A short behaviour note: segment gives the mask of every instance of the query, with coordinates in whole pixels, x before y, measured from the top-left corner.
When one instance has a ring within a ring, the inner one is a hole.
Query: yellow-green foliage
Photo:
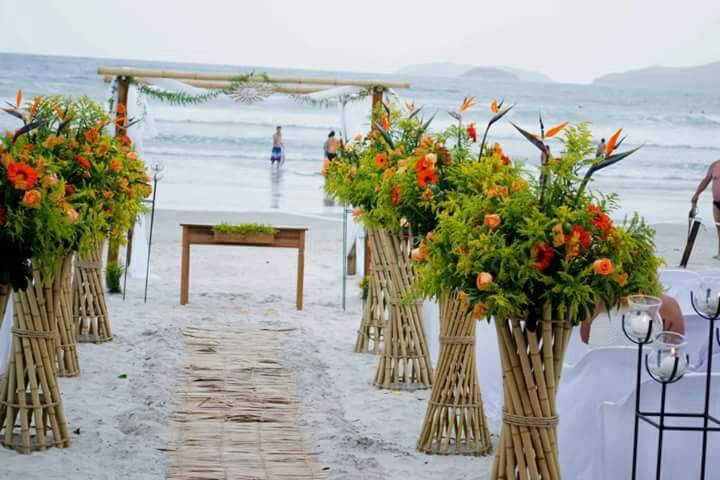
[[[278,233],[278,229],[269,225],[250,223],[235,225],[223,222],[212,227],[213,232],[224,233],[253,234],[263,234],[274,235]]]

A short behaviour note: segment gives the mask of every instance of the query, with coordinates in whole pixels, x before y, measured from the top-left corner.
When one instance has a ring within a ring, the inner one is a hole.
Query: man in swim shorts
[[[271,154],[271,167],[276,161],[279,167],[282,160],[284,147],[282,141],[281,127],[277,125],[275,134],[273,136],[273,146]]]
[[[713,214],[718,236],[718,254],[713,257],[715,259],[720,260],[720,159],[711,164],[705,177],[699,184],[695,193],[690,200],[694,209],[696,206],[700,195],[712,181],[713,205]]]

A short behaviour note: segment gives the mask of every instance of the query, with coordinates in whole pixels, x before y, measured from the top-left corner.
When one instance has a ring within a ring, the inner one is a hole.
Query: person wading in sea
[[[273,145],[271,155],[271,166],[277,162],[279,168],[283,159],[284,153],[283,151],[284,147],[282,140],[281,126],[277,126],[275,134],[273,134]]]
[[[700,195],[712,181],[713,205],[713,214],[718,236],[718,254],[712,257],[717,260],[720,260],[720,159],[711,164],[704,179],[700,182],[694,195],[692,196],[691,201],[694,210],[695,209]]]
[[[328,139],[325,142],[323,147],[325,156],[328,160],[333,161],[336,156],[336,153],[339,145],[339,141],[335,137],[335,131],[331,131],[328,135]]]
[[[603,137],[598,145],[596,151],[596,157],[600,157],[605,155],[606,145],[606,141]]]

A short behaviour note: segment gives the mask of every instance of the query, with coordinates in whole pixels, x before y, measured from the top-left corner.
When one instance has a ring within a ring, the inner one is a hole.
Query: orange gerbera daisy
[[[7,168],[7,178],[16,190],[29,190],[37,183],[37,171],[29,165],[25,163],[14,162],[10,162]]]
[[[428,188],[428,183],[437,184],[438,182],[438,178],[434,170],[426,169],[419,173],[417,178],[417,182],[420,188],[424,190]]]
[[[388,160],[385,152],[380,152],[375,156],[374,161],[377,167],[381,168],[385,168]]]

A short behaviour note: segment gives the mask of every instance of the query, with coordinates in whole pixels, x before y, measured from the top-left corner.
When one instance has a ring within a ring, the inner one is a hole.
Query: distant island
[[[398,70],[398,74],[418,76],[445,77],[468,77],[491,80],[534,82],[554,82],[551,78],[543,73],[503,66],[476,66],[464,64],[459,64],[447,62],[434,62],[436,63],[416,64],[406,66]]]
[[[605,75],[594,79],[592,84],[613,86],[634,87],[667,89],[702,90],[717,90],[720,85],[720,61],[699,66],[689,67],[652,67]]]

